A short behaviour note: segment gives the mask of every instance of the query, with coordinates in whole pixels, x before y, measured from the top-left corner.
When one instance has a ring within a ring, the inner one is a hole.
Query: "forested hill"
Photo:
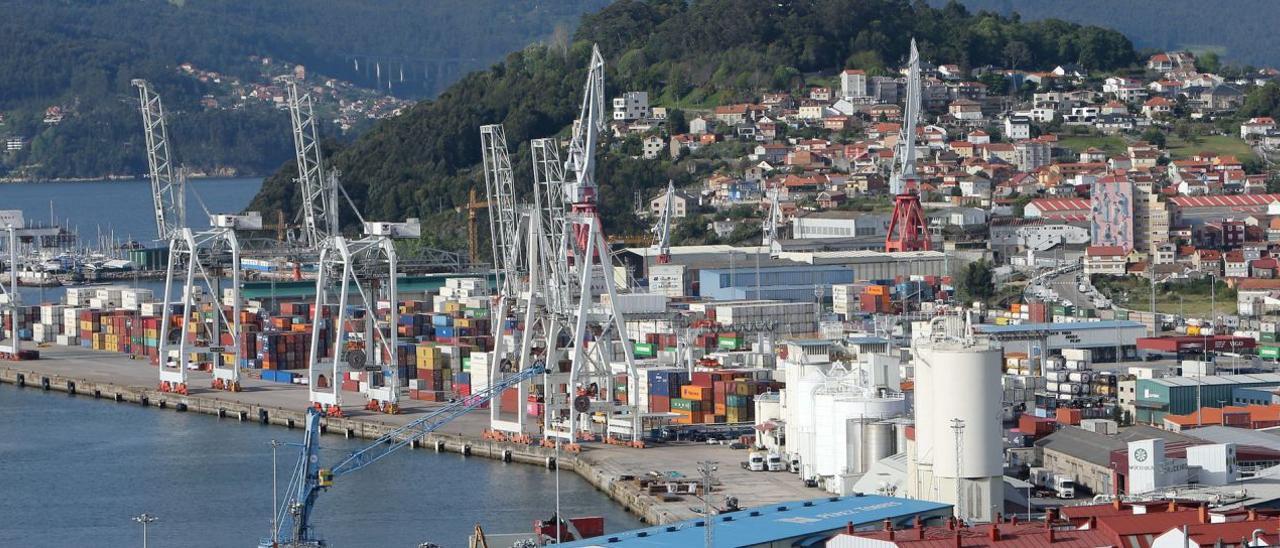
[[[793,89],[804,85],[806,75],[852,67],[881,71],[903,62],[912,36],[918,38],[924,58],[972,67],[1003,63],[1007,44],[1018,41],[1027,47],[1024,68],[1045,68],[1069,61],[1100,70],[1129,65],[1136,59],[1132,44],[1118,32],[1055,21],[1024,23],[990,14],[973,15],[957,4],[938,9],[902,0],[648,0],[622,0],[583,18],[570,47],[535,46],[512,54],[491,69],[468,75],[433,101],[420,103],[404,116],[382,122],[332,160],[367,219],[398,219],[411,216],[433,219],[431,235],[438,245],[461,245],[454,208],[465,203],[467,191],[481,180],[474,167],[480,160],[479,125],[503,122],[517,166],[517,181],[530,181],[527,140],[563,132],[577,113],[586,61],[594,41],[606,55],[608,97],[624,90],[647,90],[653,103],[675,108],[754,99],[764,89]],[[666,161],[635,161],[626,154],[603,154],[598,165],[606,223],[615,234],[637,229],[630,213],[634,191],[664,185],[669,178],[687,182],[690,170]],[[290,178],[294,168],[286,167],[268,180],[250,208],[291,211],[297,207]]]
[[[244,172],[269,173],[291,156],[288,119],[266,103],[228,106],[226,81],[263,82],[268,68],[301,63],[309,73],[406,99],[431,97],[470,71],[486,67],[513,50],[560,33],[566,41],[580,14],[601,8],[609,0],[253,0],[0,0],[0,36],[4,36],[4,50],[0,54],[0,138],[21,138],[29,145],[19,154],[0,152],[0,176],[79,177],[140,173],[145,167],[131,79],[145,77],[162,93],[169,112],[176,156],[199,169],[230,167]],[[222,76],[219,83],[177,70],[182,62]],[[59,124],[45,123],[50,106],[67,114]]]
[[[1126,34],[1138,47],[1162,50],[1192,49],[1197,50],[1214,50],[1227,61],[1238,65],[1280,66],[1280,35],[1275,32],[1276,23],[1280,21],[1280,3],[1270,0],[1232,0],[1212,2],[1201,0],[1162,0],[1155,2],[1148,0],[960,0],[972,10],[987,10],[1008,15],[1016,11],[1025,20],[1055,18],[1086,24],[1106,25]],[[943,5],[947,0],[929,0],[933,5]]]

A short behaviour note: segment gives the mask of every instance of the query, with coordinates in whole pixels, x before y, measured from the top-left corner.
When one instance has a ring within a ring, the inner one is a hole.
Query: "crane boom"
[[[658,264],[666,264],[670,262],[670,231],[673,214],[675,189],[673,181],[669,180],[669,183],[664,201],[664,207],[658,220],[653,229],[655,238],[654,245],[658,253],[657,260]]]
[[[501,277],[499,281],[504,296],[513,297],[516,292],[515,286],[520,276],[519,222],[514,187],[514,179],[503,126],[499,124],[481,126],[482,154],[493,249],[493,260],[497,271]]]
[[[295,146],[296,163],[298,170],[297,182],[301,190],[304,231],[307,245],[315,247],[337,232],[337,219],[338,207],[336,174],[324,172],[318,130],[315,119],[310,92],[299,92],[297,82],[290,82],[288,88],[288,101]]]
[[[185,175],[181,170],[175,175],[171,159],[165,116],[160,95],[152,89],[145,79],[134,79],[130,82],[139,89],[139,97],[144,129],[156,227],[158,239],[165,240],[172,238],[185,225]]]
[[[310,517],[317,497],[322,490],[332,485],[333,481],[370,465],[499,396],[504,391],[543,373],[545,368],[541,362],[491,384],[489,388],[450,403],[381,436],[362,449],[351,454],[331,468],[319,468],[319,442],[321,413],[312,408],[308,410],[306,426],[300,459],[294,469],[283,504],[276,511],[280,530],[289,532],[289,539],[282,541],[272,537],[271,541],[275,546],[297,547],[323,546],[322,541],[313,537]]]

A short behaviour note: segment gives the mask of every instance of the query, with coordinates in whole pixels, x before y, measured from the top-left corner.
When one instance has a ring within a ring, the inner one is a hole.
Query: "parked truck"
[[[777,471],[786,471],[786,464],[779,453],[775,452],[770,452],[767,457],[767,469],[772,472]]]
[[[1061,499],[1073,499],[1075,496],[1075,488],[1074,481],[1071,477],[1063,475],[1056,475],[1047,469],[1039,467],[1034,467],[1030,469],[1030,482],[1042,491],[1051,493],[1054,496]]]
[[[760,451],[753,451],[749,453],[748,460],[741,462],[742,467],[750,471],[764,471],[766,467],[765,453]]]

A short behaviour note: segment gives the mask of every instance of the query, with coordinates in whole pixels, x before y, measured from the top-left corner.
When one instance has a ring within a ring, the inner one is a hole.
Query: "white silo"
[[[956,511],[965,520],[990,521],[1003,505],[1003,476],[1001,408],[1002,400],[1000,351],[984,340],[974,339],[964,320],[952,317],[937,318],[914,342],[916,385],[916,406],[914,450],[908,450],[908,495],[913,498],[939,501],[956,505]]]
[[[816,368],[807,371],[796,384],[787,386],[788,402],[787,409],[790,415],[787,425],[787,453],[798,456],[801,462],[801,474],[804,479],[812,478],[815,450],[815,393],[826,382],[826,375]]]

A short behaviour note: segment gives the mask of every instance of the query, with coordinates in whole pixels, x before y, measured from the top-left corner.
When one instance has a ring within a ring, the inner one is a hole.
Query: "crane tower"
[[[918,194],[919,178],[915,170],[915,149],[916,127],[921,110],[921,86],[918,49],[913,38],[911,44],[908,73],[906,102],[904,110],[902,131],[899,136],[891,182],[891,191],[895,194],[894,210],[886,237],[885,248],[887,252],[929,250],[931,245]]]

